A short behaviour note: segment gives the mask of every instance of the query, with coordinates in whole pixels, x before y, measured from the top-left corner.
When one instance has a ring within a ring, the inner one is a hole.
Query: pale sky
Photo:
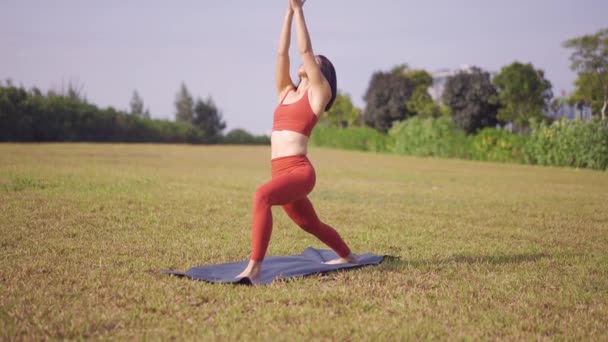
[[[174,118],[174,99],[182,80],[194,96],[211,96],[221,110],[229,129],[243,128],[257,134],[269,133],[272,125],[272,114],[277,102],[274,85],[274,65],[279,34],[287,0],[200,0],[196,1],[118,0],[0,0],[0,79],[10,79],[27,87],[37,86],[44,91],[74,82],[83,86],[87,99],[96,105],[127,110],[133,90],[137,89],[154,118]],[[373,71],[386,70],[403,63],[429,71],[469,64],[495,71],[514,61],[529,62],[542,69],[553,85],[554,94],[572,90],[576,75],[569,68],[569,51],[561,47],[562,41],[608,27],[608,0],[435,0],[419,1],[397,0],[307,0],[305,10],[314,52],[326,55],[336,65],[339,89],[350,94],[356,106],[364,107],[363,96]],[[291,51],[293,76],[300,61],[295,48]]]

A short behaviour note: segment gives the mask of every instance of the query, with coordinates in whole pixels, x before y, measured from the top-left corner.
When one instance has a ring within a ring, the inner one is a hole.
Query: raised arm
[[[321,72],[320,67],[317,63],[314,55],[310,38],[307,28],[303,12],[303,0],[290,0],[292,9],[294,12],[297,37],[297,44],[302,60],[305,71],[312,87],[317,87],[319,88],[324,87],[324,78]]]
[[[293,81],[291,80],[290,73],[290,66],[289,49],[291,37],[291,32],[292,20],[294,12],[289,5],[283,22],[283,24],[279,44],[278,55],[277,53],[276,76],[276,87],[278,96],[282,98],[283,93],[290,87],[294,87]]]

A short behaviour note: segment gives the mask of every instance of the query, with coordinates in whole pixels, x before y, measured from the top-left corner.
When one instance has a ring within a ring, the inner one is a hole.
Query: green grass
[[[270,176],[268,147],[224,147],[106,144],[0,144],[0,340],[86,339],[271,340],[402,340],[407,339],[608,340],[608,173],[595,171],[395,156],[312,148],[309,155],[317,170],[318,181],[311,197],[321,218],[341,233],[354,251],[397,256],[379,266],[256,287],[215,285],[160,275],[159,270],[171,268],[185,270],[192,266],[246,259],[250,250],[251,197],[255,189]],[[324,247],[290,222],[282,210],[274,209],[275,225],[268,255],[300,254],[306,246]]]

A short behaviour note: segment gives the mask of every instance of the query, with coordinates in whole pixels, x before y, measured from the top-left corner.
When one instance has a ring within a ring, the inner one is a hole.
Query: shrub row
[[[420,119],[416,117],[394,124],[387,134],[383,134],[373,129],[365,127],[338,128],[328,127],[317,127],[311,137],[311,143],[316,146],[366,151],[383,152],[419,156],[430,156],[452,158],[558,166],[566,166],[604,170],[608,169],[608,122],[597,119],[588,121],[560,119],[549,124],[541,123],[533,126],[529,135],[523,135],[512,133],[504,129],[486,128],[473,135],[467,135],[453,124],[450,117]]]

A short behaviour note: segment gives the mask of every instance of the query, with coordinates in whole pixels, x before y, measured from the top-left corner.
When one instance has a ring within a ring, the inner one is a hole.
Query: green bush
[[[493,128],[484,128],[475,135],[470,137],[471,141],[470,146],[470,155],[472,159],[477,160],[505,162],[525,162],[524,150],[527,137],[511,133],[505,130]]]
[[[270,145],[270,137],[264,135],[256,136],[250,133],[243,129],[238,129],[238,128],[230,131],[222,138],[221,143],[224,144],[249,145]]]
[[[314,130],[310,138],[310,143],[315,146],[345,149],[350,150],[357,150],[379,152],[387,151],[388,136],[372,128],[366,127],[361,127],[339,128],[319,125]]]
[[[524,151],[526,162],[535,164],[544,165],[582,167],[604,170],[608,169],[608,122],[597,119],[587,122],[576,120],[560,119],[551,124],[541,123],[533,127],[532,132],[528,140]]]
[[[422,119],[417,117],[411,118],[407,120],[395,123],[389,131],[390,141],[391,143],[389,148],[393,153],[421,156],[455,157],[464,158],[469,158],[469,140],[463,131],[455,127],[450,117],[446,116],[435,119],[431,118]]]

